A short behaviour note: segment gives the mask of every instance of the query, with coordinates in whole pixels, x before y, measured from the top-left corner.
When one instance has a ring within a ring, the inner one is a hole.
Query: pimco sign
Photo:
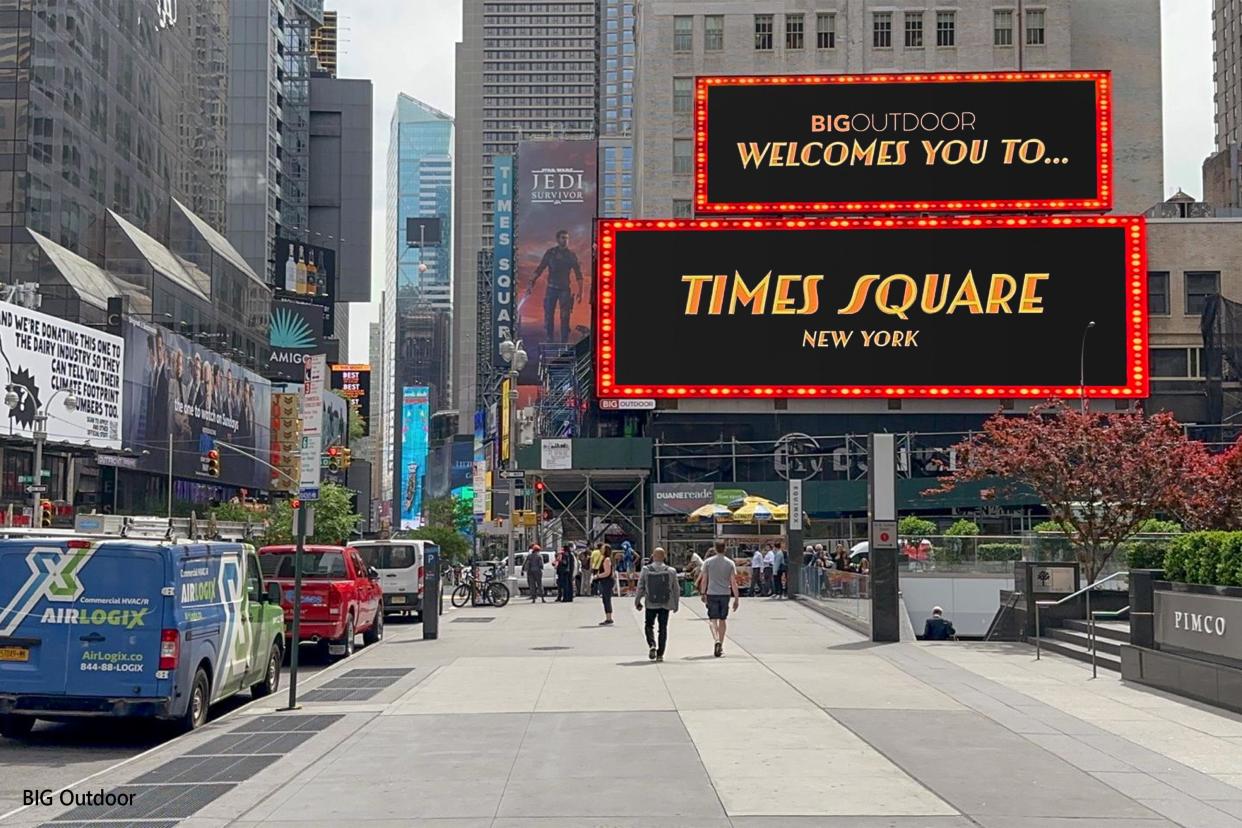
[[[1242,598],[1166,591],[1156,591],[1154,596],[1156,621],[1156,641],[1164,648],[1187,650],[1242,660]]]

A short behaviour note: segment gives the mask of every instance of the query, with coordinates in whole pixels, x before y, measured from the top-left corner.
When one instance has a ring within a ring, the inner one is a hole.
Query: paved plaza
[[[1242,718],[1122,682],[1111,673],[1092,681],[1085,666],[1017,644],[875,644],[799,604],[747,598],[731,621],[725,658],[715,659],[700,602],[692,598],[673,619],[665,663],[649,663],[638,614],[621,601],[615,627],[599,627],[599,602],[580,598],[571,605],[515,603],[503,609],[483,608],[449,612],[437,642],[421,641],[421,627],[390,625],[387,641],[305,683],[306,703],[298,714],[273,713],[282,700],[250,705],[194,734],[75,787],[138,793],[132,810],[30,808],[9,818],[14,825],[142,819],[137,825],[430,826],[449,828],[540,826],[829,826],[833,828],[1036,828],[1242,826]]]

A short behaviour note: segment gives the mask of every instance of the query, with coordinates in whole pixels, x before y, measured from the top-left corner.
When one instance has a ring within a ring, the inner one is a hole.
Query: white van
[[[424,540],[382,540],[378,541],[357,541],[349,545],[358,550],[366,564],[378,570],[383,593],[383,605],[385,614],[412,614],[421,619],[425,572],[424,565],[426,547],[436,545]]]

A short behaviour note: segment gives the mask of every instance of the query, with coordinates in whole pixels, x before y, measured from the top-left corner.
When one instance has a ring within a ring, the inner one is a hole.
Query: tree
[[[360,410],[353,400],[349,399],[341,389],[332,389],[332,393],[346,400],[347,404],[348,420],[348,440],[351,445],[354,441],[363,437],[365,432],[365,425]]]
[[[350,491],[344,487],[330,482],[321,484],[319,500],[307,504],[314,507],[314,533],[307,539],[307,543],[336,545],[345,543],[355,535],[361,518],[352,508]],[[270,510],[267,530],[264,536],[264,542],[269,545],[294,543],[290,500],[275,501]]]
[[[473,508],[471,502],[450,495],[431,499],[426,503],[427,525],[451,529],[463,535],[469,535],[474,523]]]
[[[916,539],[939,533],[935,522],[912,515],[908,515],[900,519],[898,529],[899,536]]]
[[[407,533],[408,537],[414,539],[423,539],[436,544],[440,548],[442,561],[454,564],[464,563],[469,560],[470,546],[460,534],[449,528],[442,526],[426,526]]]
[[[1242,454],[1242,437],[1223,454],[1212,456],[1204,454],[1199,472],[1196,478],[1200,484],[1193,493],[1182,515],[1184,522],[1193,529],[1237,530],[1242,529]]]
[[[1079,410],[1058,402],[1037,405],[1026,416],[995,415],[984,424],[983,429],[956,447],[961,460],[958,469],[943,479],[941,486],[924,494],[942,494],[962,483],[999,477],[1001,489],[1010,492],[1023,487],[1039,496],[1070,542],[1089,581],[1094,581],[1125,541],[1138,531],[1145,521],[1160,514],[1182,514],[1188,499],[1188,490],[1204,463],[1202,446],[1188,439],[1179,423],[1165,412],[1147,418],[1141,411],[1107,411]],[[994,489],[983,496],[996,496]]]

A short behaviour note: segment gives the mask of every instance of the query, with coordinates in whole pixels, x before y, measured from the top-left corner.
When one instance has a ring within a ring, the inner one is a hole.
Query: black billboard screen
[[[599,226],[597,386],[600,397],[1077,397],[1081,394],[1080,351],[1088,324],[1093,322],[1082,357],[1087,396],[1141,399],[1147,392],[1146,288],[1143,219],[1136,217],[996,217],[903,219],[697,220],[601,221]]]
[[[277,236],[274,243],[275,281],[273,287],[275,298],[301,302],[310,302],[320,305],[324,309],[322,335],[326,337],[334,336],[335,303],[338,277],[335,251],[329,248],[312,245]]]
[[[1110,73],[1101,71],[943,74],[699,77],[696,85],[695,210],[701,213],[838,213],[911,211],[978,212],[1079,209],[1100,212],[1111,209]]]

